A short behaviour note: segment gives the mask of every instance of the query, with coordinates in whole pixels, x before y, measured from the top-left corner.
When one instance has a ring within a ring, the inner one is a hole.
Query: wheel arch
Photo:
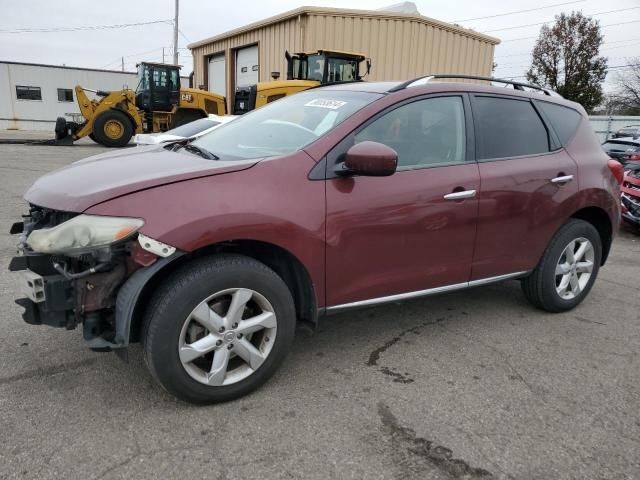
[[[603,208],[595,206],[589,206],[580,209],[572,214],[571,218],[582,220],[587,222],[594,226],[598,232],[602,242],[602,252],[601,265],[604,265],[608,257],[610,251],[613,238],[613,226],[608,213]]]
[[[142,329],[142,320],[148,300],[161,282],[176,269],[185,264],[203,257],[223,253],[233,253],[250,257],[265,264],[281,277],[291,292],[295,304],[296,316],[301,326],[313,329],[317,322],[318,309],[315,289],[308,270],[298,258],[286,249],[272,243],[247,239],[216,243],[177,257],[156,268],[143,282],[137,293],[124,293],[130,296],[127,300],[130,305],[128,310],[123,308],[120,317],[116,316],[116,321],[125,323],[119,329],[126,337],[125,344],[140,341]],[[157,262],[162,262],[169,259],[162,259]]]

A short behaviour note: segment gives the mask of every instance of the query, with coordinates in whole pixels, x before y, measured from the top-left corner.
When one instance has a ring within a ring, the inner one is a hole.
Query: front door
[[[390,177],[360,177],[334,178],[327,180],[326,268],[327,274],[327,307],[469,282],[475,237],[478,205],[475,196],[480,187],[478,168],[470,152],[465,118],[466,100],[462,94],[414,99],[386,110],[342,142],[328,157],[328,172],[352,144],[367,140],[386,144],[398,152],[398,171]]]

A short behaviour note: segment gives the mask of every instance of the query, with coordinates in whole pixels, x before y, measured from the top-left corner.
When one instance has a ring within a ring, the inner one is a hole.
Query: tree
[[[614,97],[618,107],[618,112],[623,115],[640,115],[640,57],[626,59],[626,63],[630,67],[623,69],[622,73],[618,73],[616,77],[616,91]]]
[[[546,25],[542,27],[532,53],[532,64],[527,73],[527,78],[530,82],[542,85],[555,90],[565,98],[581,104],[589,112],[603,101],[602,84],[606,76],[607,58],[599,56],[599,50],[603,42],[603,38],[598,21],[585,16],[579,12],[574,12],[569,15],[563,13],[556,16],[555,23],[550,26]]]

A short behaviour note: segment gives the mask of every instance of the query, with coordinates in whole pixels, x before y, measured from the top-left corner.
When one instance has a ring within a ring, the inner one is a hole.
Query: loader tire
[[[128,144],[134,132],[134,130],[131,119],[124,113],[118,110],[113,109],[104,112],[98,115],[93,124],[93,132],[94,140],[107,147],[122,147]]]

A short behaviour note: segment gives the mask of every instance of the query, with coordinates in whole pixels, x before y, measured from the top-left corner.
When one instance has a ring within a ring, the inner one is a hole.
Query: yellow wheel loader
[[[325,50],[320,50],[313,53],[296,53],[290,56],[289,52],[285,52],[285,57],[287,61],[287,80],[278,80],[279,72],[272,73],[274,81],[260,82],[250,86],[236,88],[233,113],[239,115],[260,107],[275,100],[294,93],[321,85],[348,82],[361,81],[365,75],[369,73],[371,66],[370,59],[359,53]],[[365,72],[361,74],[361,65],[365,61]]]
[[[146,133],[164,131],[211,114],[224,115],[226,110],[224,97],[210,92],[189,88],[181,88],[180,83],[179,66],[154,63],[143,62],[138,65],[138,83],[135,91],[126,88],[119,91],[97,91],[84,88],[79,85],[75,87],[76,96],[80,110],[79,121],[69,121],[62,117],[57,118],[55,130],[57,143],[68,144],[86,136],[99,143],[108,147],[121,147],[127,144],[135,133]],[[99,99],[91,99],[87,96],[86,91],[95,93]]]

